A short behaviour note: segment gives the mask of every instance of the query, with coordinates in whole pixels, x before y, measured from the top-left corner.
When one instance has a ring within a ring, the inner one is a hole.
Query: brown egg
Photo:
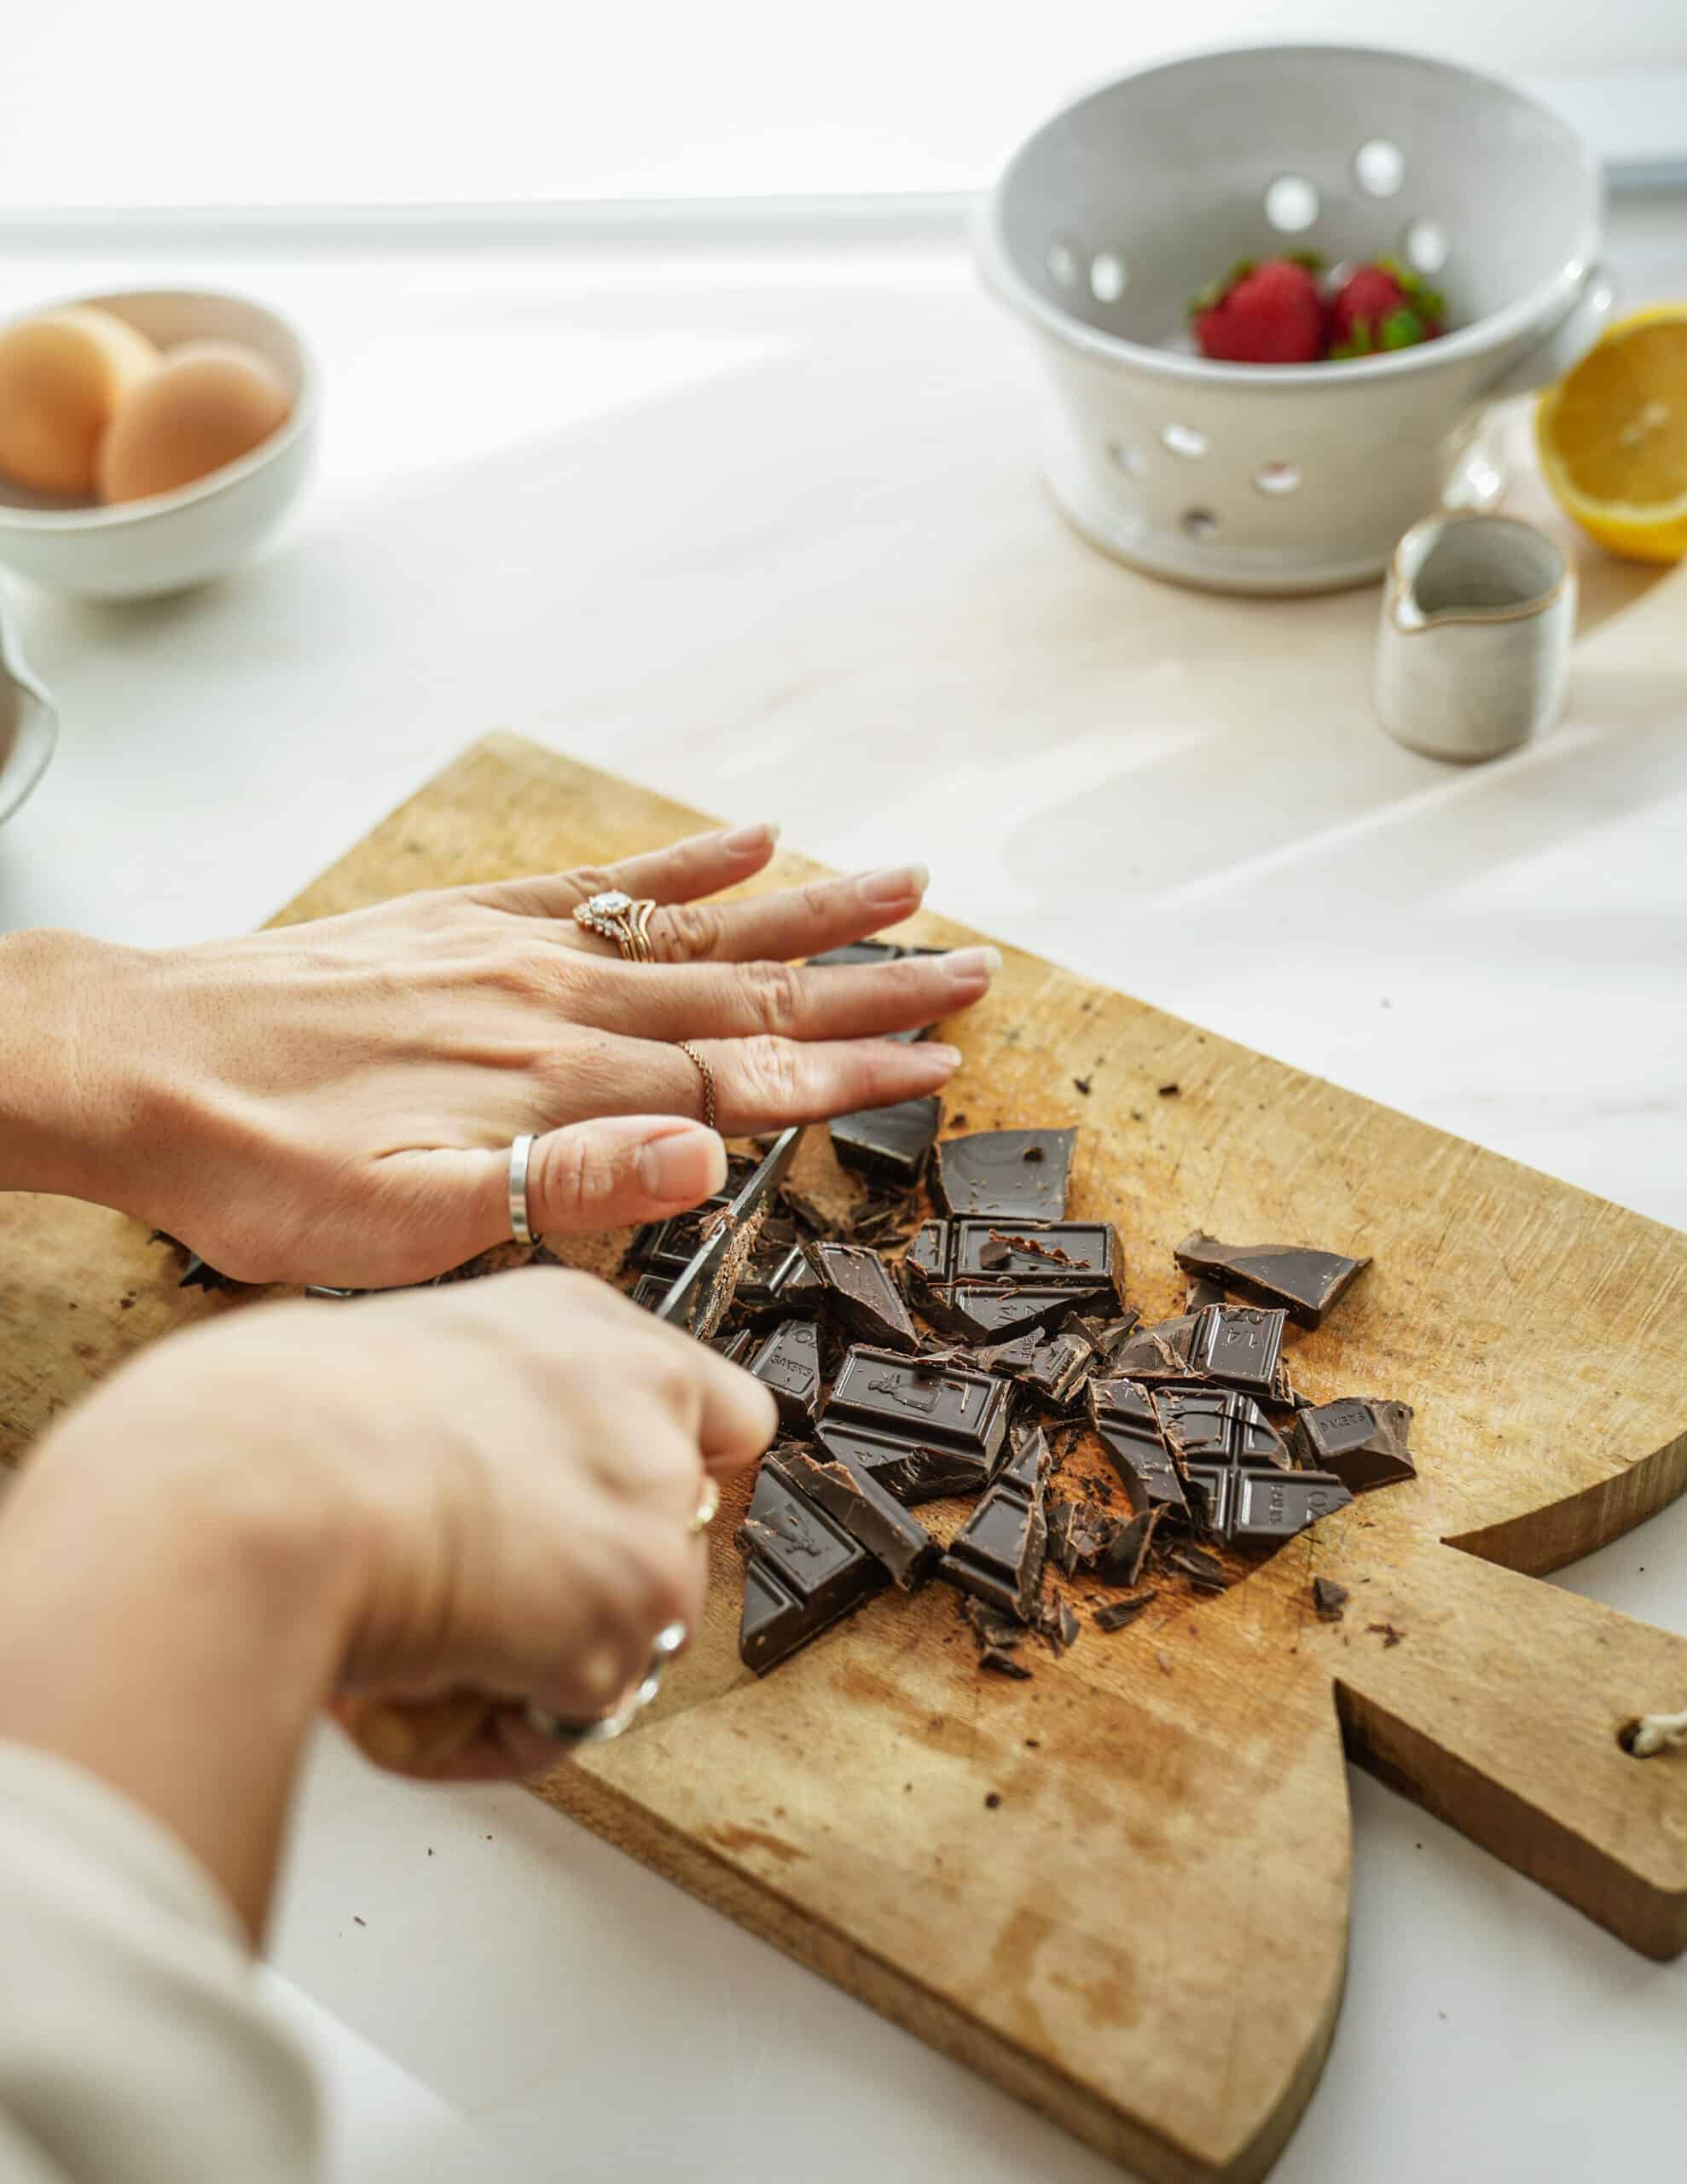
[[[232,342],[202,340],[169,350],[151,375],[130,387],[118,404],[99,453],[96,486],[107,502],[129,501],[175,491],[251,452],[286,421],[292,405],[288,392],[275,369],[258,352]]]
[[[95,491],[99,444],[119,398],[159,365],[159,352],[149,341],[116,316],[96,306],[74,306],[22,320],[0,331],[0,470],[18,484],[38,491],[84,495]]]

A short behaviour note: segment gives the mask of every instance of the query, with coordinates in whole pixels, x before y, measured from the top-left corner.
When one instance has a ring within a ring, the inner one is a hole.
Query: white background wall
[[[1555,77],[1687,65],[1687,0],[854,0],[820,9],[783,0],[19,0],[6,10],[0,56],[0,210],[43,206],[364,201],[971,188],[986,177],[1022,132],[1074,89],[1148,56],[1204,44],[1301,36],[1409,45],[1515,75]]]

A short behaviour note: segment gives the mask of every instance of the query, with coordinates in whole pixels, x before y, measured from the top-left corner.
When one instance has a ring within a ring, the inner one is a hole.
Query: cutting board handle
[[[1619,1733],[1638,1716],[1687,1705],[1687,1639],[1633,1621],[1603,1606],[1448,1547],[1429,1548],[1402,1565],[1386,1594],[1378,1585],[1356,1591],[1334,1652],[1338,1706],[1350,1752],[1362,1763],[1647,1955],[1668,1959],[1687,1949],[1687,1747],[1637,1759],[1623,1747]]]

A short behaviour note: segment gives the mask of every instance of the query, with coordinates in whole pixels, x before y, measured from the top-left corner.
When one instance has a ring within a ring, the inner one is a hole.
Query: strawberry
[[[1203,355],[1211,359],[1232,362],[1283,364],[1316,361],[1324,352],[1326,311],[1316,277],[1321,262],[1313,255],[1238,263],[1223,280],[1195,299],[1190,307],[1194,334]]]
[[[1391,258],[1359,266],[1342,284],[1330,308],[1329,357],[1341,360],[1417,346],[1441,335],[1446,307],[1443,297]]]

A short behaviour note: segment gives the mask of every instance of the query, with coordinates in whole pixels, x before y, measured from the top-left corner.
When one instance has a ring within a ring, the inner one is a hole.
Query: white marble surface
[[[793,844],[838,863],[925,855],[940,908],[1660,1218],[1686,1224],[1687,583],[1584,561],[1585,628],[1566,723],[1537,749],[1477,772],[1450,771],[1386,741],[1365,697],[1374,599],[1236,603],[1149,587],[1069,537],[1037,489],[1033,370],[951,248],[904,251],[517,253],[12,261],[15,299],[162,278],[249,288],[300,315],[321,346],[330,384],[323,473],[291,531],[253,570],[202,595],[148,607],[92,609],[14,590],[12,607],[65,718],[61,759],[34,804],[0,837],[0,926],[54,922],[150,942],[252,925],[484,728],[511,726],[724,813],[780,817]],[[378,1777],[325,1734],[305,1783],[276,1941],[278,1991],[323,2059],[335,2094],[337,2175],[666,2176],[751,2184],[966,2174],[988,2184],[1116,2173],[1016,2106],[516,1792],[431,1793]],[[1278,2175],[1297,2184],[1678,2175],[1687,2136],[1687,1966],[1651,1966],[1365,1778],[1354,1777],[1356,1875],[1351,1983],[1330,2065]],[[1687,1629],[1687,1506],[1678,1506],[1563,1580],[1626,1610]],[[1632,295],[1687,291],[1687,202],[1626,205],[1615,253]]]

